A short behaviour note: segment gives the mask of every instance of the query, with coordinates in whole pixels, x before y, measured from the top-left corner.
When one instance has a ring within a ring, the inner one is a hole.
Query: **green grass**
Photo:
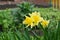
[[[23,33],[19,31],[13,30],[13,32],[10,32],[10,31],[9,32],[2,32],[2,33],[0,33],[0,40],[45,40],[43,39],[44,37],[43,36],[38,36],[38,35],[37,36],[35,35],[34,36],[29,35],[29,33],[27,32],[27,30],[26,30]],[[52,9],[52,8],[34,8],[34,10],[39,11],[40,13],[44,18],[47,18],[48,17],[49,19],[54,19],[51,24],[50,24],[52,28],[53,31],[55,30],[55,27],[56,27],[56,22],[54,21],[56,19],[57,20],[60,19],[60,10],[57,9]],[[49,37],[50,35],[53,35],[51,36],[51,39],[48,40],[52,40],[55,39],[55,36],[57,36],[57,35],[54,36],[55,32],[53,32],[53,33],[49,34]],[[9,9],[9,10],[13,10],[15,14],[15,10],[17,10],[18,8],[15,9]],[[58,36],[60,36],[60,32],[58,32],[59,33]],[[3,10],[0,10],[0,11],[3,11]],[[56,38],[56,39],[59,39],[59,38]],[[60,24],[60,21],[59,24]],[[4,10],[5,11],[5,10]],[[21,26],[21,25],[20,26]],[[60,26],[60,25],[59,26]],[[60,30],[60,29],[59,29]],[[54,33],[54,34],[53,33]],[[50,37],[49,38],[50,38]]]
[[[47,16],[51,18],[52,17],[57,17],[55,18],[60,19],[60,10],[58,9],[54,9],[51,7],[49,8],[34,8],[34,10],[39,11],[42,16]],[[18,10],[20,8],[14,8],[12,9],[8,9],[11,10]],[[4,11],[2,10],[0,10],[0,11]]]

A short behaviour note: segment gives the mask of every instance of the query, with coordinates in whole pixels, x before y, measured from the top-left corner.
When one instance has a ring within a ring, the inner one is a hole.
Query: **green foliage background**
[[[14,9],[6,9],[6,10],[0,10],[0,27],[1,29],[0,29],[0,40],[60,40],[60,10],[57,9],[53,9],[53,8],[38,8],[33,6],[35,6],[27,2],[25,2],[17,5],[19,7]],[[23,17],[27,15],[28,16],[28,13],[31,13],[35,11],[37,11],[40,12],[41,15],[44,19],[47,19],[50,20],[50,23],[49,25],[48,28],[45,29],[43,29],[42,26],[40,24],[38,26],[31,29],[31,28],[25,28],[27,26],[22,24],[22,22],[24,20],[25,17]],[[40,32],[41,30],[42,32]],[[40,34],[41,33],[41,35]],[[39,32],[40,32],[40,33]],[[38,34],[39,33],[39,34]]]

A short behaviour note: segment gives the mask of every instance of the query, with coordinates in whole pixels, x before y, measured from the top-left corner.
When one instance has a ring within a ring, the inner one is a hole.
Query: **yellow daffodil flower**
[[[29,26],[31,26],[32,29],[33,25],[33,22],[31,18],[27,16],[26,15],[26,19],[23,21],[23,24],[27,24],[27,28]]]
[[[42,28],[46,28],[48,26],[49,22],[49,20],[43,20],[41,23],[41,25],[44,27]]]
[[[37,24],[43,20],[43,19],[44,18],[40,17],[40,13],[38,12],[34,12],[31,14],[29,14],[32,19],[33,19],[34,25],[39,25]]]
[[[31,26],[32,29],[34,26],[39,24],[39,21],[43,27],[44,28],[46,28],[48,26],[49,22],[49,20],[44,20],[41,16],[39,12],[32,12],[34,13],[28,15],[31,17],[26,16],[25,21],[24,19],[23,24],[27,24],[27,28],[29,26]]]

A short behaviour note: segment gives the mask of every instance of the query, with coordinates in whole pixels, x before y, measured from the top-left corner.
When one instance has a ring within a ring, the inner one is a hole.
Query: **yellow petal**
[[[25,21],[24,19],[23,24],[27,24],[27,28],[29,26],[33,26],[33,21],[30,17],[26,16]]]
[[[49,22],[49,20],[43,20],[41,24],[43,27],[44,28],[46,28],[48,26]]]

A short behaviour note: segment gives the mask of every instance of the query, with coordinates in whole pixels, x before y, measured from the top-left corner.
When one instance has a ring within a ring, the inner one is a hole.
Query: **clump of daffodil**
[[[26,16],[26,18],[23,22],[23,24],[27,24],[27,28],[29,26],[31,26],[32,29],[33,25],[33,21],[30,17]]]
[[[29,26],[31,26],[32,29],[34,26],[39,24],[39,21],[43,27],[44,28],[46,28],[48,26],[49,22],[49,19],[48,21],[43,19],[41,16],[39,12],[31,12],[33,13],[28,15],[31,17],[26,16],[25,21],[24,19],[23,24],[27,24],[27,28]]]
[[[40,14],[39,12],[33,12],[32,14],[28,14],[30,15],[31,19],[33,19],[34,25],[38,25],[40,21],[41,22],[43,19]]]
[[[49,22],[49,20],[42,20],[41,25],[44,27],[42,28],[46,28],[48,26]]]

